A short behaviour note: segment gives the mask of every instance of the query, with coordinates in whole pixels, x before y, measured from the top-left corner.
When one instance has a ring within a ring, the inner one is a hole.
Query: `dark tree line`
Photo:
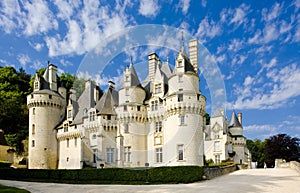
[[[300,157],[299,156],[299,142],[300,142],[299,138],[295,137],[290,137],[289,135],[283,134],[279,134],[269,137],[269,138],[262,141],[258,139],[253,140],[247,140],[247,146],[252,156],[252,161],[257,162],[258,162],[258,167],[263,167],[265,162],[266,163],[268,167],[273,167],[275,163],[275,159],[284,159],[287,161],[299,161]]]

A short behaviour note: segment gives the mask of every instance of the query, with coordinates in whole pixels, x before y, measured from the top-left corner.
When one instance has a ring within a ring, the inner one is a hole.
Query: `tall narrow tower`
[[[50,63],[45,72],[43,77],[36,75],[34,83],[34,90],[31,94],[27,96],[27,103],[29,110],[29,156],[28,169],[56,169],[58,161],[58,147],[56,135],[57,134],[56,127],[63,119],[65,114],[66,100],[66,90],[62,88],[57,89],[56,75],[56,66]]]

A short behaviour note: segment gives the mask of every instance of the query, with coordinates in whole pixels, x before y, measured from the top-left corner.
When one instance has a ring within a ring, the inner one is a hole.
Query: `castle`
[[[66,88],[58,87],[57,80],[57,66],[49,64],[43,76],[35,76],[33,92],[26,97],[29,110],[29,169],[79,169],[85,167],[146,167],[192,165],[204,165],[204,159],[214,159],[216,164],[225,159],[231,158],[238,163],[247,163],[248,159],[245,139],[242,134],[241,115],[239,121],[234,113],[229,125],[223,112],[215,115],[211,118],[211,126],[206,126],[205,118],[206,99],[199,90],[198,59],[198,40],[192,40],[188,42],[189,52],[189,57],[183,45],[176,58],[173,71],[168,62],[162,62],[155,52],[148,56],[149,74],[145,81],[141,83],[132,62],[124,71],[122,87],[117,91],[113,82],[109,82],[108,88],[100,98],[99,87],[90,81],[86,82],[84,91],[77,100],[75,93],[71,93],[67,102]]]

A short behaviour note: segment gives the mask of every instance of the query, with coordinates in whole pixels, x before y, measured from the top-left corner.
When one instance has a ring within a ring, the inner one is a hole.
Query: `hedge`
[[[178,166],[174,167],[166,167],[144,168],[133,169],[117,168],[92,169],[72,170],[39,170],[18,169],[4,168],[0,169],[0,179],[22,180],[27,181],[52,182],[70,183],[93,184],[146,184],[150,183],[154,184],[163,183],[189,183],[202,180],[203,172],[203,167],[195,166]]]
[[[4,161],[0,161],[0,168],[9,168],[10,167],[12,163],[10,162]]]

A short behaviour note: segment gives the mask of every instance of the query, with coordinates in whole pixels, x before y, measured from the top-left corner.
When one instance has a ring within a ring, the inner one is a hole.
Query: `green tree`
[[[280,159],[284,159],[287,161],[296,161],[298,157],[298,152],[299,138],[293,137],[293,138],[286,134],[280,134],[272,136],[270,138],[266,139],[265,149],[264,154],[265,152],[265,162],[267,163],[268,167],[273,166],[274,166],[275,159],[282,158]]]
[[[21,141],[27,137],[28,131],[28,112],[26,104],[26,97],[29,92],[30,85],[29,84],[30,79],[30,75],[25,73],[25,71],[21,68],[18,72],[12,67],[6,66],[8,67],[1,67],[0,70],[0,129],[1,127],[6,135],[17,134],[11,136],[9,142],[11,146],[16,146],[18,151],[22,151],[22,145]]]
[[[253,163],[254,162],[257,162],[259,168],[263,168],[265,160],[264,150],[265,148],[265,141],[262,141],[258,139],[255,139],[254,141],[247,139],[246,143],[249,150],[251,154]]]

